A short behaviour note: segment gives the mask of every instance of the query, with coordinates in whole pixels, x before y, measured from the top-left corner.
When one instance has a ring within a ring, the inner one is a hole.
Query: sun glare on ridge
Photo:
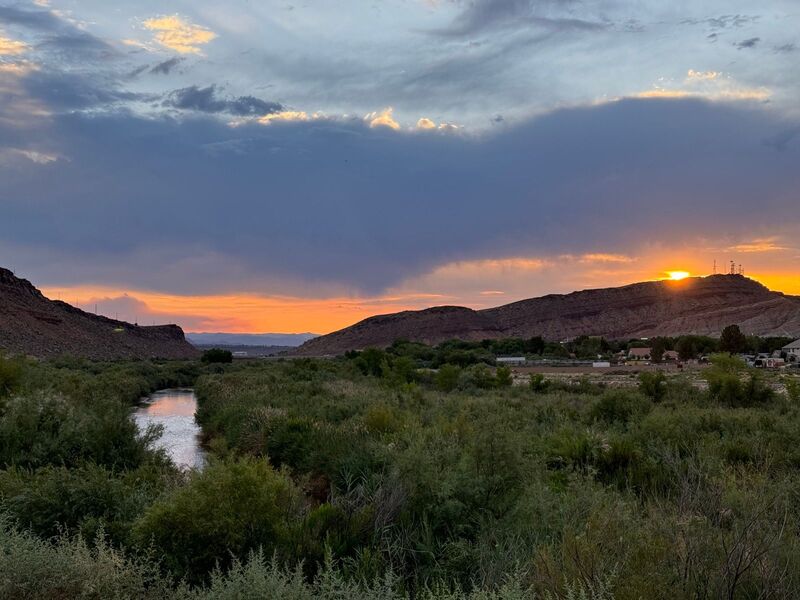
[[[682,280],[687,278],[691,276],[691,273],[684,271],[667,271],[668,279],[676,281]]]

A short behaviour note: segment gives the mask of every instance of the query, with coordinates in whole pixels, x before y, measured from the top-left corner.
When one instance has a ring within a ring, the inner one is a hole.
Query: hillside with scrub
[[[733,357],[718,354],[703,372],[703,389],[678,375],[643,371],[630,389],[611,388],[598,381],[563,382],[536,373],[522,384],[508,368],[440,363],[397,346],[389,351],[371,350],[335,360],[300,359],[226,364],[191,362],[96,363],[73,360],[38,362],[17,358],[0,358],[0,598],[472,598],[476,599],[795,598],[800,594],[800,382],[795,374],[781,376],[781,390]],[[203,471],[179,471],[155,444],[159,430],[138,431],[129,416],[135,401],[156,388],[193,385],[199,400],[197,417],[210,458]]]

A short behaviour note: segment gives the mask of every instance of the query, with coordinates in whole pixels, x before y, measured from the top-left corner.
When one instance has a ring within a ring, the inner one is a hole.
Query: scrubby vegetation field
[[[591,381],[559,382],[537,373],[524,385],[514,385],[510,370],[426,355],[421,348],[397,347],[388,351],[369,350],[340,359],[234,363],[103,364],[66,361],[43,363],[0,358],[0,597],[19,598],[576,598],[797,598],[800,589],[800,382],[787,375],[779,392],[730,356],[719,355],[702,375],[707,384],[703,390],[677,375],[644,372],[633,389],[610,388]],[[200,401],[197,415],[211,459],[203,472],[180,472],[153,444],[159,431],[138,432],[130,417],[131,406],[150,390],[193,384]]]

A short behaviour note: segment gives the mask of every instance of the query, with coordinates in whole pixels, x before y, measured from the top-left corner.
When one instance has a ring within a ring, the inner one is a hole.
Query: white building
[[[524,366],[526,362],[526,358],[524,357],[497,357],[495,362],[499,365],[506,366]]]

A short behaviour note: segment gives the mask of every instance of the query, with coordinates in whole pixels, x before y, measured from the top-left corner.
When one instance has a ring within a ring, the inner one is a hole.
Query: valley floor
[[[472,598],[476,599],[569,598],[797,598],[800,592],[800,382],[797,376],[757,373],[722,355],[707,369],[665,375],[653,370],[595,375],[440,364],[435,368],[376,350],[335,360],[244,361],[237,364],[40,362],[0,358],[0,598]],[[155,445],[159,430],[138,431],[130,415],[136,400],[158,388],[192,385],[197,393],[197,415],[210,460],[202,471],[181,471]]]

